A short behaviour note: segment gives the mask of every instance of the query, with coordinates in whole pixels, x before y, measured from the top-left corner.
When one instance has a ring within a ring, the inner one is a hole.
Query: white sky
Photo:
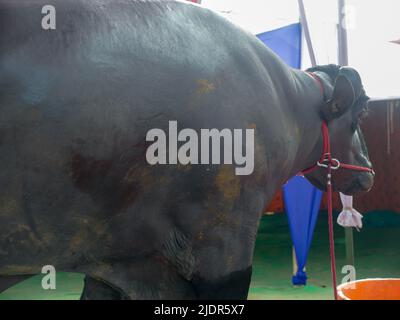
[[[400,45],[391,43],[388,41],[400,39],[400,0],[346,0],[347,7],[348,29],[349,64],[360,72],[368,95],[374,97],[400,96]],[[202,5],[219,12],[232,21],[255,34],[278,28],[299,21],[299,14],[297,0],[202,0]],[[338,21],[337,0],[304,0],[309,25],[314,48],[318,64],[337,63],[337,38],[336,25]],[[303,50],[303,69],[310,66],[307,48],[304,41]]]

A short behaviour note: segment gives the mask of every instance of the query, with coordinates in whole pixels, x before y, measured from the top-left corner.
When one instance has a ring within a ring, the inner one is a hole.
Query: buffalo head
[[[346,67],[340,67],[336,65],[327,65],[309,69],[308,71],[316,74],[321,80],[324,89],[325,101],[321,106],[320,111],[322,119],[327,122],[330,136],[332,157],[337,159],[342,163],[371,168],[371,163],[369,159],[368,152],[360,126],[360,120],[367,112],[368,97],[365,92],[358,72],[352,68]],[[333,171],[332,180],[333,189],[348,195],[354,195],[355,193],[368,191],[373,187],[374,173],[356,171],[343,169]],[[318,188],[325,190],[326,182],[326,174],[325,170],[318,169],[309,174],[306,174],[306,178]]]

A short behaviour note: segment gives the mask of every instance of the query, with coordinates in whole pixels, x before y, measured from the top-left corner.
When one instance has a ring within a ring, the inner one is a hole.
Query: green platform
[[[308,286],[295,288],[291,285],[292,261],[292,248],[286,216],[282,214],[263,217],[260,226],[255,251],[252,282],[249,297],[251,299],[332,299],[332,289],[330,283],[330,271],[326,213],[321,213],[316,228],[307,266],[307,270],[309,277]],[[357,278],[378,277],[400,277],[400,214],[385,212],[375,212],[364,216],[364,228],[361,233],[354,232]],[[41,288],[41,274],[16,285],[0,295],[0,300],[19,299],[79,299],[83,284],[83,276],[79,274],[57,273],[57,289],[46,291]],[[337,226],[335,231],[338,275],[341,279],[340,269],[345,263],[344,230]]]
[[[292,261],[291,242],[288,230],[287,218],[283,215],[276,215],[264,217],[260,225],[256,246],[252,282],[249,297],[251,299],[333,299],[331,282],[327,214],[322,211],[317,223],[307,265],[308,285],[304,287],[295,287],[291,286]],[[400,277],[400,214],[385,212],[374,212],[366,215],[363,220],[364,226],[361,232],[354,231],[355,263],[357,278],[386,277]],[[335,240],[338,280],[342,279],[341,269],[346,264],[345,251],[344,229],[335,223]]]

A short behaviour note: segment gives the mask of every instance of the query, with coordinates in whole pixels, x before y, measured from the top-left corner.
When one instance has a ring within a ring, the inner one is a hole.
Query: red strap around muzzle
[[[301,173],[304,175],[310,173],[319,167],[324,168],[328,168],[329,164],[332,170],[337,170],[341,168],[346,169],[357,171],[366,172],[370,173],[375,174],[372,168],[348,164],[341,163],[338,159],[332,158],[330,144],[329,132],[328,127],[325,121],[323,121],[322,125],[323,147],[323,151],[320,160],[313,166],[302,171]]]

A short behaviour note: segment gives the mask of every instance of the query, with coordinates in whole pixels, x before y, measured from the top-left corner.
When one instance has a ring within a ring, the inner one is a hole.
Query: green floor
[[[307,265],[308,285],[304,287],[292,287],[291,282],[292,265],[291,242],[288,232],[287,218],[283,215],[265,216],[260,224],[255,253],[253,275],[249,298],[254,299],[333,299],[331,280],[327,220],[327,213],[321,213],[317,223]],[[361,232],[354,231],[354,240],[356,275],[358,279],[376,277],[400,277],[400,214],[385,212],[374,212],[364,216],[364,227]],[[335,223],[335,242],[338,277],[339,282],[342,278],[341,269],[346,264],[344,229]]]
[[[295,288],[291,285],[292,259],[291,243],[286,215],[265,216],[261,222],[255,252],[252,280],[249,299],[332,299],[332,289],[330,283],[330,273],[326,215],[322,212],[317,224],[307,266],[307,270],[309,277],[308,286]],[[364,216],[364,228],[361,233],[355,232],[354,237],[356,257],[357,278],[378,277],[400,277],[400,214],[385,212],[375,212]],[[0,295],[0,300],[17,299],[78,299],[82,290],[83,276],[79,274],[57,273],[57,289],[45,291],[41,287],[41,275],[29,279],[9,289]],[[344,230],[340,227],[335,228],[338,277],[341,278],[340,271],[345,262]]]

